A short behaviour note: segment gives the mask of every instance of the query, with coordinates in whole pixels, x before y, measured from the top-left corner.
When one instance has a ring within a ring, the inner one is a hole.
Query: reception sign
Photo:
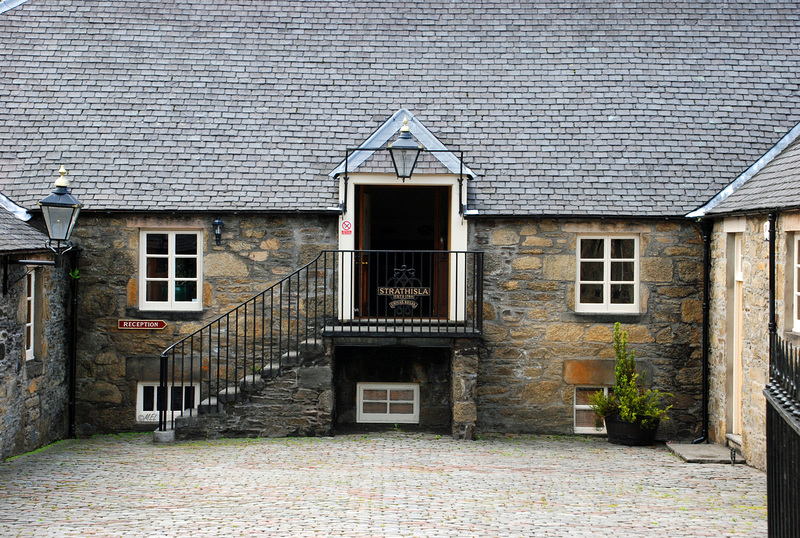
[[[160,330],[166,328],[167,324],[164,320],[118,320],[118,329],[147,330]]]

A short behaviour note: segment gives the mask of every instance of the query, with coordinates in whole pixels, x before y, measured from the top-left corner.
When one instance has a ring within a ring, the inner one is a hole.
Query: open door
[[[355,317],[361,319],[392,319],[413,320],[448,319],[449,271],[449,231],[451,186],[387,186],[363,185],[357,187],[356,198],[358,222],[356,244],[360,252],[355,257],[355,280],[359,288],[354,291]]]

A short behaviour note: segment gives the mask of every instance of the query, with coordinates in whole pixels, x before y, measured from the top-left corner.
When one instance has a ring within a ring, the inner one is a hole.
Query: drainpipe
[[[709,403],[709,361],[710,347],[709,343],[710,303],[711,248],[711,235],[713,227],[712,221],[703,219],[701,223],[701,228],[703,240],[703,294],[702,317],[702,420],[701,437],[694,440],[691,444],[708,443],[709,417],[708,409]]]
[[[769,257],[769,348],[769,360],[771,365],[774,350],[775,336],[777,333],[777,327],[775,305],[775,289],[776,255],[775,251],[776,235],[776,212],[769,212],[768,218],[769,228],[769,243],[768,247]]]
[[[80,276],[77,272],[79,268],[79,263],[81,248],[77,248],[73,250],[72,257],[71,269],[76,278],[68,274],[70,294],[69,335],[68,360],[68,438],[75,438],[76,434],[76,392],[77,358],[78,298],[78,281]]]

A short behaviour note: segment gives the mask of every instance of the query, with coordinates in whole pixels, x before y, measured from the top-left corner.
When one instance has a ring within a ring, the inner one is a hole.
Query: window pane
[[[387,413],[387,404],[379,402],[363,402],[363,412],[366,413],[383,413],[383,414]]]
[[[146,290],[146,301],[155,301],[164,302],[168,301],[168,289],[167,282],[148,282]]]
[[[611,259],[630,258],[634,258],[635,252],[635,243],[634,239],[611,239]]]
[[[390,408],[390,413],[395,414],[413,414],[413,403],[391,403]]]
[[[580,244],[580,254],[581,258],[604,259],[604,239],[581,239]]]
[[[197,278],[197,258],[176,258],[175,263],[175,278]]]
[[[634,299],[633,294],[634,286],[631,284],[611,284],[611,304],[634,304]]]
[[[195,407],[195,402],[194,404],[195,396],[195,386],[186,386],[184,393],[184,409],[191,409]]]
[[[634,262],[611,262],[611,281],[623,281],[632,282],[634,279]]]
[[[589,397],[593,394],[604,389],[600,388],[576,388],[575,397],[575,405],[589,405]]]
[[[197,254],[197,234],[176,234],[175,239],[175,253],[179,255]]]
[[[586,428],[591,427],[595,427],[595,416],[593,411],[589,410],[579,409],[575,409],[575,427],[582,427]]]
[[[142,407],[142,411],[151,411],[155,410],[155,387],[151,386],[142,386],[143,391],[142,398],[143,398]]]
[[[147,254],[160,254],[164,255],[168,254],[168,234],[146,234],[147,250]]]
[[[603,284],[581,284],[580,289],[580,303],[599,304],[603,303]]]
[[[32,333],[31,328],[30,326],[26,326],[25,331],[25,349],[27,350],[31,350],[33,346],[32,345]]]
[[[387,400],[387,390],[365,390],[363,393],[364,400]]]
[[[147,278],[168,278],[168,258],[147,258]]]
[[[602,282],[604,279],[604,262],[581,262],[580,269],[580,281],[597,281]]]
[[[175,287],[175,302],[189,302],[197,299],[197,282],[193,281],[177,281]]]
[[[395,401],[414,401],[414,390],[391,390],[390,400]]]
[[[182,411],[183,393],[183,387],[177,386],[172,386],[171,389],[171,410],[176,411]]]

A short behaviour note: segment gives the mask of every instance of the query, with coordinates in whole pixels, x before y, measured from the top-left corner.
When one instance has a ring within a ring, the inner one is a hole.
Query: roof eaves
[[[766,166],[785,149],[800,136],[800,123],[793,128],[783,137],[766,153],[732,182],[716,195],[708,202],[703,206],[693,211],[686,215],[687,218],[700,218],[704,217],[712,210],[732,195],[746,182]]]

